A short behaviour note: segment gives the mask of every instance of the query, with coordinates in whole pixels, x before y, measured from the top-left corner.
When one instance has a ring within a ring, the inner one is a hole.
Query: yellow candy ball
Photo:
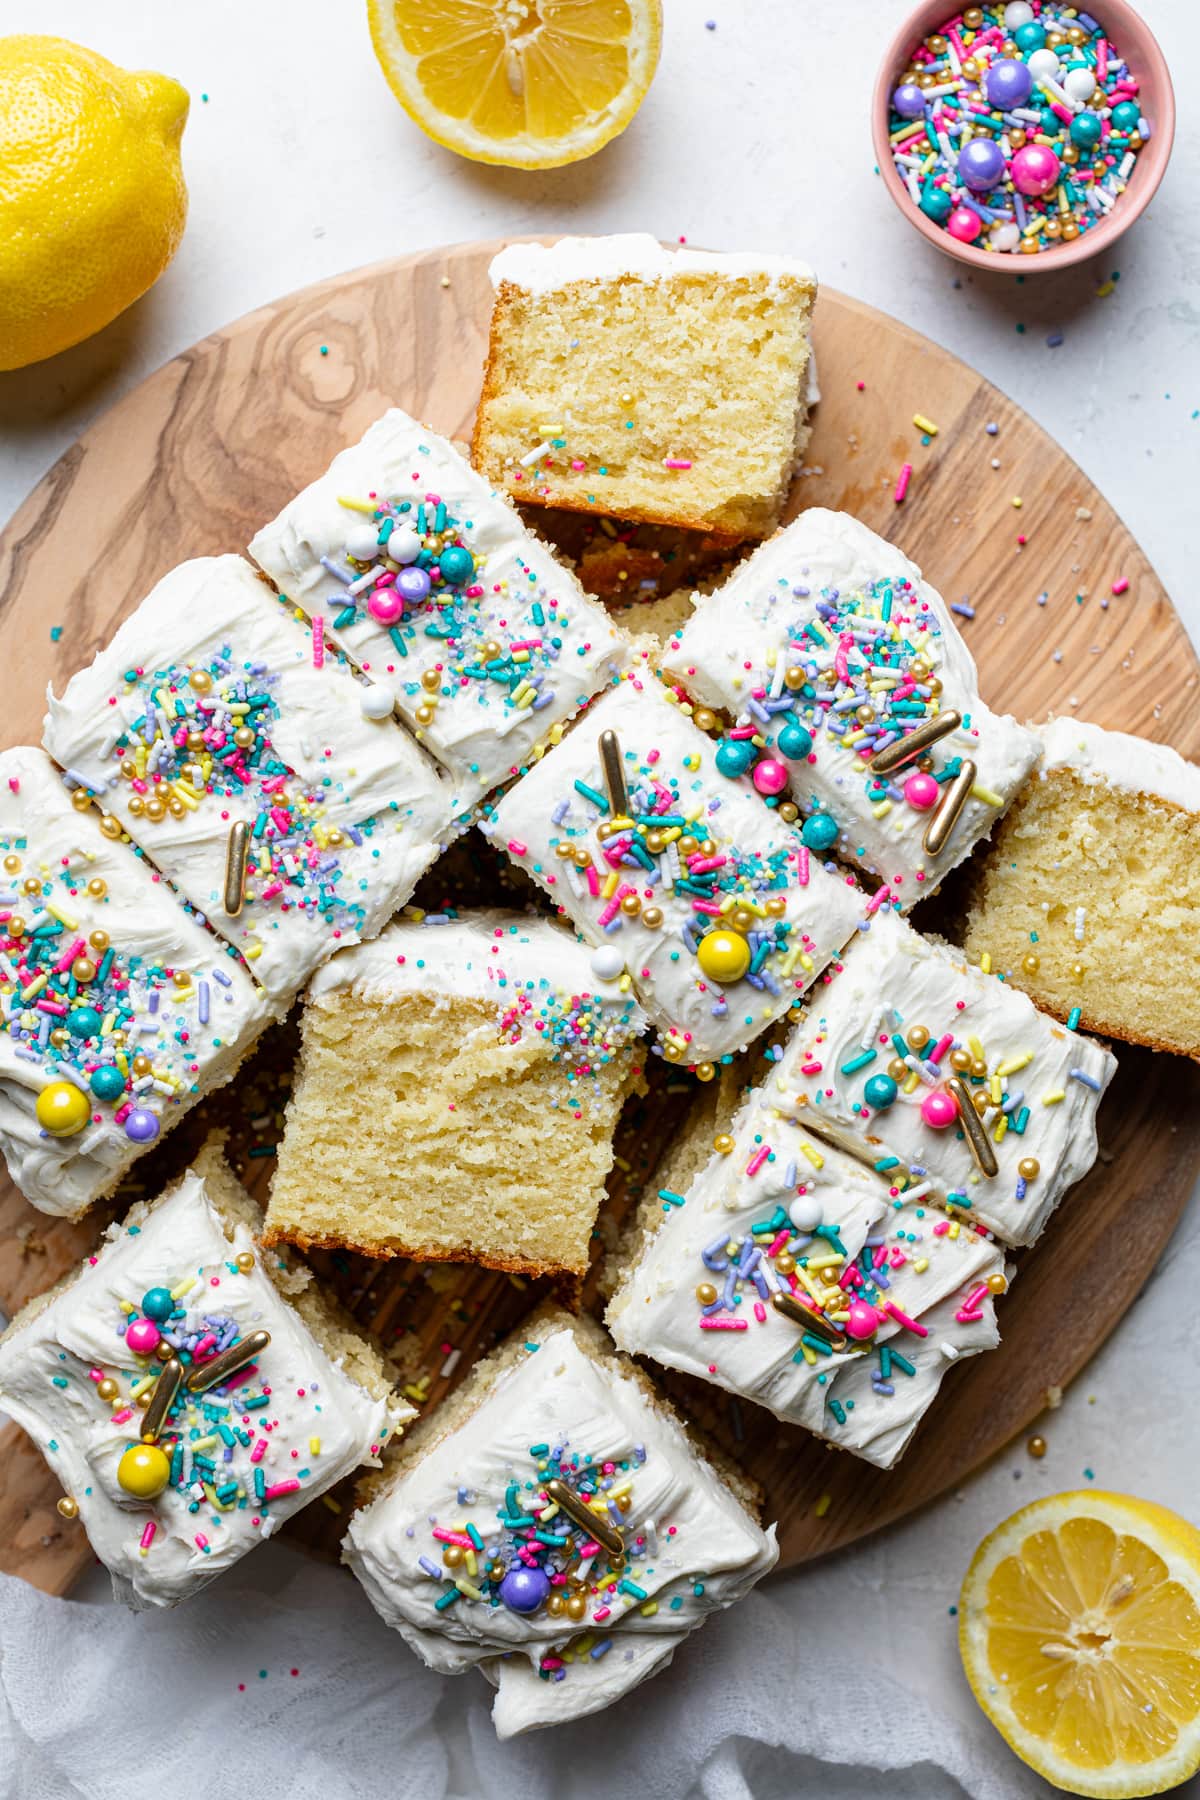
[[[739,981],[749,969],[751,958],[750,948],[745,939],[730,931],[717,930],[709,933],[700,940],[697,950],[697,959],[705,976],[714,981],[728,983]]]
[[[124,1491],[140,1499],[154,1499],[166,1489],[170,1476],[170,1461],[164,1451],[152,1444],[140,1444],[129,1447],[121,1456],[117,1471],[118,1483]]]
[[[90,1102],[82,1090],[67,1080],[49,1083],[39,1095],[36,1104],[36,1115],[39,1125],[53,1137],[67,1137],[82,1131],[89,1121],[91,1113]]]

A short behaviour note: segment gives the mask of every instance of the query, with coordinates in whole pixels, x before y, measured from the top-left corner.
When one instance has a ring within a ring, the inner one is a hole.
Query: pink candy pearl
[[[951,1094],[943,1089],[936,1089],[927,1094],[921,1104],[921,1115],[926,1124],[936,1130],[944,1130],[953,1125],[958,1117],[957,1103]]]
[[[366,608],[372,617],[385,626],[393,625],[402,615],[404,608],[403,598],[391,587],[376,589],[369,598]]]
[[[160,1340],[160,1333],[158,1327],[152,1320],[143,1317],[131,1321],[126,1330],[125,1339],[128,1348],[138,1355],[144,1356],[153,1354]]]
[[[1058,182],[1060,171],[1059,157],[1048,145],[1025,145],[1016,152],[1011,161],[1010,171],[1013,184],[1020,193],[1026,196],[1039,196],[1048,192]]]
[[[975,240],[982,232],[982,222],[977,215],[967,208],[960,207],[952,210],[946,222],[946,229],[950,235],[962,242],[969,243]]]
[[[778,760],[766,758],[758,761],[753,768],[752,775],[753,782],[758,791],[766,795],[776,795],[786,789],[789,777],[786,764]]]
[[[863,1300],[856,1299],[851,1302],[845,1327],[847,1335],[853,1340],[865,1340],[874,1334],[879,1322],[879,1316],[875,1308]]]
[[[921,771],[910,776],[905,782],[903,791],[906,802],[915,810],[923,811],[932,809],[937,803],[940,792],[939,785],[933,776]]]

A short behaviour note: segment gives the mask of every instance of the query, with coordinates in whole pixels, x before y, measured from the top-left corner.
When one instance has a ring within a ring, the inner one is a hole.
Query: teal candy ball
[[[169,1318],[174,1308],[174,1302],[170,1290],[163,1286],[156,1286],[146,1291],[141,1300],[141,1310],[145,1317],[161,1324]]]
[[[463,546],[451,546],[442,551],[438,559],[439,566],[443,579],[451,585],[460,585],[470,580],[475,572],[475,560],[471,551]]]
[[[72,1036],[84,1039],[92,1038],[99,1033],[102,1023],[101,1015],[95,1008],[84,1006],[74,1010],[68,1015],[67,1022],[68,1029]]]
[[[896,1081],[888,1074],[878,1074],[868,1079],[864,1089],[864,1096],[868,1104],[875,1110],[882,1110],[891,1106],[897,1098],[898,1090]]]
[[[94,1096],[101,1101],[114,1101],[121,1097],[125,1090],[125,1079],[114,1065],[104,1064],[96,1068],[90,1076],[89,1085]]]
[[[1035,21],[1031,21],[1016,28],[1013,34],[1013,41],[1020,52],[1026,56],[1045,46],[1047,35],[1043,26]]]
[[[752,744],[747,740],[724,739],[718,744],[715,755],[716,767],[721,774],[731,778],[745,774],[755,760],[756,753]]]
[[[1120,101],[1111,110],[1111,124],[1115,130],[1122,133],[1134,131],[1137,127],[1141,116],[1141,106],[1135,101]]]
[[[813,741],[811,734],[804,726],[794,721],[789,721],[780,730],[777,741],[777,747],[780,754],[786,758],[793,760],[804,758],[811,752]]]
[[[919,204],[922,211],[935,223],[944,224],[954,205],[951,197],[943,188],[931,187],[924,190]]]
[[[835,819],[828,813],[818,812],[810,816],[804,823],[801,833],[804,844],[811,850],[822,852],[831,849],[836,842],[839,834],[839,828]]]
[[[1071,123],[1069,133],[1071,140],[1080,148],[1091,149],[1099,142],[1102,135],[1102,121],[1096,113],[1085,110],[1075,115]]]

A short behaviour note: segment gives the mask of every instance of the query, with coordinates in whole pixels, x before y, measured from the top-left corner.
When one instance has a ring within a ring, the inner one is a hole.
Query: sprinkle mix
[[[1128,184],[1138,154],[1153,130],[1138,101],[1139,83],[1100,23],[1087,12],[1049,0],[1011,0],[958,12],[917,47],[892,96],[890,138],[894,163],[914,205],[956,240],[1002,254],[1038,254],[1080,237],[1113,209]]]

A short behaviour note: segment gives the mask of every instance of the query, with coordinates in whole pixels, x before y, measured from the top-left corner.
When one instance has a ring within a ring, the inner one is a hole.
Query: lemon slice
[[[1090,1491],[1047,1497],[1017,1512],[980,1544],[965,1579],[960,1604],[960,1650],[968,1680],[980,1705],[1017,1755],[1060,1789],[1084,1796],[1143,1796],[1165,1792],[1200,1768],[1200,1532],[1167,1509],[1135,1498]]]
[[[626,128],[644,99],[658,63],[661,43],[661,0],[367,0],[374,49],[393,92],[418,125],[438,143],[476,161],[533,169],[555,167],[589,156]]]

